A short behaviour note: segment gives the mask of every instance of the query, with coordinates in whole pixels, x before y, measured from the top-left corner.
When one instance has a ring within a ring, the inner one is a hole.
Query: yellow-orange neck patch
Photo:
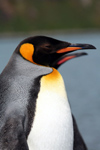
[[[34,51],[34,46],[33,45],[29,43],[24,43],[26,44],[21,45],[20,49],[20,53],[23,57],[24,58],[29,61],[33,63],[34,63],[34,62],[32,58]]]
[[[41,78],[40,87],[40,93],[45,94],[43,95],[47,95],[47,97],[51,97],[52,98],[51,94],[52,96],[52,94],[56,95],[54,94],[61,96],[59,97],[64,97],[62,98],[67,99],[67,96],[64,83],[63,79],[60,73],[54,68],[51,68],[54,70],[52,72],[46,75]],[[48,101],[48,98],[47,99]]]

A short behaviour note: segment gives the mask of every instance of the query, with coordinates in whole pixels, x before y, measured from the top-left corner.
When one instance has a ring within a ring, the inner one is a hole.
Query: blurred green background
[[[58,30],[77,29],[100,29],[100,0],[0,0],[0,32],[24,32],[44,30]]]

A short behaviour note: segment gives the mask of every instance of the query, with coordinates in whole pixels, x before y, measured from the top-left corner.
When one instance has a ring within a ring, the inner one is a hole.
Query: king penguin
[[[58,67],[69,59],[84,55],[87,53],[77,53],[69,54],[69,53],[77,50],[86,49],[95,49],[95,47],[91,45],[87,44],[73,44],[48,37],[44,36],[35,36],[26,39],[21,42],[17,47],[7,65],[2,72],[0,76],[0,150],[86,150],[84,142],[79,132],[74,118],[73,118],[68,100],[63,79],[61,75],[57,70]]]

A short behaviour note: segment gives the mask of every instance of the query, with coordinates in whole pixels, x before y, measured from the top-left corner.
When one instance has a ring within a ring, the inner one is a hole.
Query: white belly
[[[67,98],[66,96],[64,97],[60,96],[58,92],[58,94],[50,92],[40,92],[40,93],[37,100],[35,117],[34,119],[33,126],[30,133],[28,137],[28,142],[29,150],[73,150],[73,126],[71,113]]]
[[[33,126],[28,137],[28,142],[29,150],[73,150],[73,125],[71,113],[68,101],[62,76],[60,74],[57,70],[53,68],[53,72],[41,78],[41,86],[40,91],[38,95],[38,100],[37,98],[35,117],[33,122]]]

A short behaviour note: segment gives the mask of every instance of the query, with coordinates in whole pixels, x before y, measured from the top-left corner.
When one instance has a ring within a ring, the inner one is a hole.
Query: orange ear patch
[[[20,49],[20,53],[23,57],[24,58],[29,61],[33,63],[34,63],[32,58],[34,51],[34,46],[33,45],[29,43],[24,43],[26,44],[21,45]]]

